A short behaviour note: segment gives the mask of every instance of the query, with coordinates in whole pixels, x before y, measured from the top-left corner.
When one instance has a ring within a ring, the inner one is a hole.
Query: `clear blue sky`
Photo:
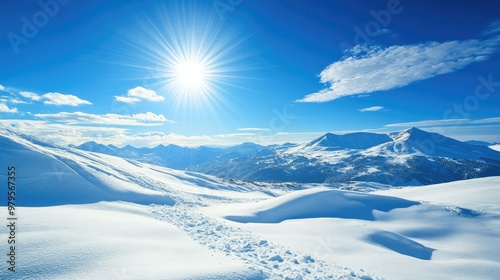
[[[233,144],[246,141],[265,143],[302,142],[328,132],[370,131],[379,132],[397,131],[413,126],[465,140],[473,139],[500,143],[500,3],[496,1],[330,1],[310,0],[270,1],[262,0],[136,1],[120,0],[98,1],[57,0],[19,1],[9,0],[0,3],[0,124],[65,143],[77,144],[90,140],[121,145],[152,146],[159,144],[202,145]]]

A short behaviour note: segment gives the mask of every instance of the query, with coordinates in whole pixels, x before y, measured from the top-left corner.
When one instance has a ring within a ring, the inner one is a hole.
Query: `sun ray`
[[[144,71],[147,77],[137,78],[142,81],[144,87],[153,88],[166,98],[167,103],[163,113],[171,119],[183,119],[186,125],[188,121],[192,127],[198,127],[218,125],[224,127],[227,117],[233,117],[245,118],[235,108],[231,100],[237,98],[236,93],[248,90],[249,73],[259,67],[252,67],[248,53],[241,51],[240,46],[255,33],[250,33],[246,36],[241,36],[241,31],[222,20],[218,17],[212,6],[200,6],[196,1],[171,1],[157,7],[154,14],[143,12],[137,22],[137,28],[134,32],[130,32],[124,39],[125,65],[134,67]]]

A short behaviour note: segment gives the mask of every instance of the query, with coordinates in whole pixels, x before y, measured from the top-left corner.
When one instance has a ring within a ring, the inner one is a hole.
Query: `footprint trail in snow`
[[[262,273],[264,279],[374,279],[363,271],[357,273],[347,268],[343,268],[332,263],[328,263],[318,259],[314,259],[309,255],[293,252],[282,246],[270,242],[250,232],[229,225],[223,221],[203,214],[196,207],[189,205],[177,204],[173,206],[153,205],[149,208],[157,219],[171,223],[185,232],[196,241],[212,250],[224,252],[226,255],[240,259],[250,267]]]

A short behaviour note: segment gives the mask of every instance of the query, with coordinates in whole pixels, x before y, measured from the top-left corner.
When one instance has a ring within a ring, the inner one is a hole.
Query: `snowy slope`
[[[288,246],[292,249],[311,253],[312,258],[335,262],[352,267],[360,267],[387,279],[496,279],[500,273],[500,254],[497,247],[491,245],[500,243],[500,176],[430,186],[388,190],[371,193],[359,193],[334,190],[316,189],[299,191],[279,197],[252,203],[241,203],[208,207],[206,211],[258,234],[272,241]]]
[[[0,264],[0,279],[311,279],[479,279],[496,279],[500,272],[500,255],[496,246],[500,241],[500,176],[428,186],[371,192],[353,192],[388,186],[364,183],[317,186],[309,184],[301,187],[226,180],[203,174],[174,170],[115,157],[64,147],[10,131],[0,131],[0,154],[5,170],[7,165],[16,165],[18,171],[18,198],[23,207],[18,207],[18,271],[16,275],[6,274],[6,261]],[[6,173],[0,173],[0,181],[6,181]],[[0,218],[6,219],[7,211],[1,211]],[[2,227],[0,232],[3,237],[8,228]]]
[[[0,135],[0,154],[3,163],[16,166],[18,170],[19,191],[23,195],[19,197],[18,205],[33,206],[92,203],[102,201],[125,201],[143,204],[159,203],[171,205],[175,203],[173,197],[179,191],[201,194],[230,195],[256,197],[267,197],[266,193],[256,192],[243,185],[236,187],[208,175],[184,172],[150,165],[101,154],[86,152],[76,149],[46,144],[40,141],[32,142],[27,136],[8,131],[3,131]],[[230,188],[239,192],[227,192]],[[1,174],[0,178],[4,179],[6,174]]]
[[[378,150],[379,155],[389,151],[398,154],[413,154],[429,156],[435,156],[459,159],[479,159],[483,158],[494,159],[499,159],[498,153],[484,146],[473,145],[463,142],[435,133],[427,132],[414,127],[401,132],[389,134],[393,140],[389,143],[383,144],[374,149]]]
[[[497,145],[493,145],[489,146],[489,148],[500,152],[500,144],[495,144]]]
[[[302,146],[305,148],[322,148],[326,150],[356,149],[366,149],[389,141],[392,139],[387,135],[383,134],[367,133],[359,132],[361,133],[353,133],[341,135],[337,135],[332,133],[328,133],[321,137],[307,143]]]
[[[7,262],[0,263],[0,279],[282,279],[289,276],[293,279],[333,278],[338,279],[371,279],[366,272],[356,272],[331,262],[311,261],[309,255],[291,250],[277,243],[268,241],[253,233],[231,226],[205,214],[200,207],[216,204],[256,201],[273,197],[286,191],[255,183],[223,180],[208,175],[179,171],[106,155],[88,152],[65,147],[11,131],[1,130],[0,135],[0,153],[2,169],[7,170],[7,165],[16,165],[17,199],[17,273],[7,272]],[[1,227],[0,234],[6,238],[7,227]],[[1,211],[0,218],[6,220],[8,211]],[[6,172],[0,175],[0,181],[7,182]],[[284,261],[274,257],[282,253]]]
[[[67,205],[48,207],[26,207],[18,210],[19,221],[17,259],[17,271],[13,274],[7,271],[6,262],[2,261],[0,267],[0,279],[164,279],[244,279],[248,277],[262,278],[260,273],[250,269],[240,260],[231,259],[220,252],[213,252],[193,240],[182,231],[170,224],[153,219],[146,206],[117,202],[102,202],[97,204]]]

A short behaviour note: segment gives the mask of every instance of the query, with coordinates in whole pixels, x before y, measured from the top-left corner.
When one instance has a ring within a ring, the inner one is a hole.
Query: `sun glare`
[[[210,5],[206,9],[183,2],[179,5],[169,4],[164,7],[159,7],[156,16],[143,14],[145,20],[138,22],[142,30],[135,34],[131,44],[137,52],[131,51],[131,55],[139,59],[138,67],[145,69],[148,73],[147,82],[151,87],[160,89],[161,93],[170,98],[175,110],[182,111],[187,108],[196,110],[209,108],[213,111],[221,111],[213,107],[220,103],[227,104],[223,95],[227,92],[229,87],[236,87],[239,79],[238,72],[245,69],[241,64],[242,58],[235,55],[235,50],[246,38],[235,38],[233,29],[227,27]]]
[[[202,92],[207,85],[208,69],[200,62],[193,61],[195,62],[187,62],[181,63],[175,66],[174,75],[174,79],[177,87],[182,91],[193,91]]]

